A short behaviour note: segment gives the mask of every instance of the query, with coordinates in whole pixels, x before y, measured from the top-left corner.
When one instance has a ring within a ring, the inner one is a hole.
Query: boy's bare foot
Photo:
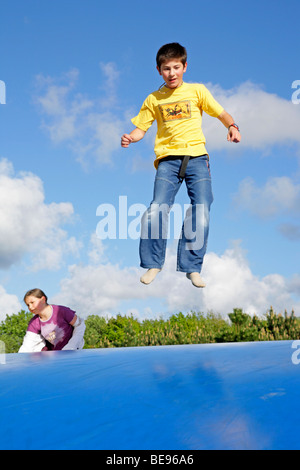
[[[148,285],[149,284],[154,280],[157,275],[161,270],[162,269],[154,268],[150,268],[152,269],[148,269],[148,270],[140,279],[141,282]]]
[[[194,273],[187,273],[186,276],[190,281],[191,279],[192,284],[196,287],[200,288],[204,288],[206,285],[202,278],[201,279],[200,273],[196,272],[192,272]]]

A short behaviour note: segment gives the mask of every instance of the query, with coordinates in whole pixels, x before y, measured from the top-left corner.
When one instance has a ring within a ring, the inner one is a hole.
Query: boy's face
[[[163,78],[168,88],[174,89],[181,85],[183,81],[183,75],[185,72],[187,67],[187,63],[183,64],[180,59],[171,59],[162,63],[160,67],[161,68],[157,67],[158,72]]]

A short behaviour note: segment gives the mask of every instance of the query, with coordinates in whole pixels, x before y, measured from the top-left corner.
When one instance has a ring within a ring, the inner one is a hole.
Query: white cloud
[[[270,177],[267,181],[264,186],[258,187],[252,178],[247,178],[242,181],[239,186],[238,193],[234,197],[235,204],[238,208],[247,210],[251,213],[262,218],[273,217],[282,214],[300,214],[300,184],[294,183],[292,179],[285,176],[279,177]]]
[[[105,93],[106,97],[102,99],[102,105],[108,108],[116,104],[116,100],[117,98],[116,94],[117,82],[119,78],[120,74],[119,70],[117,68],[116,64],[112,62],[106,63],[100,63],[100,68],[105,78],[104,83],[102,87]]]
[[[219,86],[208,83],[207,86],[217,100],[236,121],[239,125],[241,130],[242,140],[238,145],[228,143],[225,135],[223,126],[215,119],[204,116],[204,132],[207,139],[208,151],[218,149],[230,148],[231,152],[242,148],[267,149],[279,144],[289,144],[293,143],[300,144],[300,107],[292,103],[291,99],[287,100],[275,94],[269,93],[260,86],[251,82],[246,82],[233,89],[225,90]]]
[[[22,310],[22,307],[16,295],[9,294],[5,291],[4,287],[0,285],[0,322],[4,321],[7,315],[17,314],[18,312]]]
[[[291,280],[290,280],[289,284],[289,288],[291,293],[300,296],[300,276],[299,274],[295,274]]]
[[[123,132],[128,119],[125,111],[120,109],[117,105],[116,85],[119,75],[119,71],[114,63],[100,63],[100,67],[104,77],[100,88],[104,95],[91,100],[80,93],[75,93],[79,74],[78,70],[73,70],[57,79],[41,76],[36,77],[39,90],[39,95],[36,100],[44,117],[43,127],[49,135],[51,140],[56,144],[66,143],[76,155],[81,164],[86,168],[92,159],[99,164],[111,164],[113,152],[120,148],[120,137]]]
[[[206,312],[212,310],[217,313],[224,314],[231,313],[233,308],[241,308],[248,313],[264,314],[271,305],[280,312],[285,309],[290,310],[294,307],[300,316],[300,298],[296,302],[292,294],[297,294],[296,290],[287,279],[277,273],[273,273],[261,278],[251,271],[248,260],[240,242],[236,241],[221,255],[209,251],[205,257],[202,274],[207,285],[203,290],[195,288],[183,278],[181,273],[175,273],[174,268],[176,264],[176,250],[169,252],[169,259],[166,265],[166,272],[161,277],[163,284],[159,287],[162,299],[164,292],[169,312],[186,311],[194,309]]]
[[[46,114],[54,116],[60,115],[63,116],[66,114],[66,109],[68,96],[72,89],[74,89],[79,74],[78,70],[74,69],[68,73],[63,75],[62,80],[67,82],[67,85],[57,85],[54,80],[50,77],[45,77],[40,74],[37,78],[37,83],[40,88],[46,88],[46,92],[44,96],[39,96],[38,101],[42,107]],[[72,110],[76,110],[76,106],[74,106]]]
[[[143,297],[139,292],[138,270],[134,268],[125,268],[121,269],[118,265],[101,265],[74,265],[69,268],[69,278],[65,279],[61,282],[61,292],[52,299],[55,302],[64,304],[75,308],[78,313],[84,317],[91,314],[101,314],[106,315],[118,313],[118,309],[121,301]]]
[[[102,240],[97,237],[96,233],[93,233],[90,240],[90,248],[88,254],[89,259],[91,264],[94,265],[104,261],[106,257],[105,256],[105,247],[102,241]]]
[[[159,301],[161,306],[160,314],[169,314],[194,310],[206,313],[211,310],[224,315],[231,312],[234,307],[241,308],[249,314],[265,314],[271,304],[277,312],[294,308],[300,314],[299,283],[294,277],[291,281],[276,273],[261,278],[252,273],[245,254],[239,243],[235,243],[221,255],[211,252],[206,255],[203,272],[203,276],[208,286],[204,289],[197,289],[186,279],[185,274],[176,272],[176,253],[175,244],[168,250],[166,263],[164,269],[150,286],[144,286],[139,280],[142,270],[136,267],[122,267],[110,264],[72,265],[69,270],[69,277],[61,281],[61,291],[51,301],[71,306],[84,316],[95,314],[109,316],[119,313],[125,314],[131,311],[137,316],[144,319],[144,314],[137,306],[142,301],[147,304],[155,317],[154,310],[150,305]],[[122,306],[125,302],[126,310],[122,312]],[[131,302],[132,308],[128,306]],[[299,299],[295,301],[294,297]]]
[[[7,268],[19,261],[27,253],[31,254],[32,260],[31,269],[58,269],[61,265],[65,253],[76,253],[80,247],[74,238],[68,238],[67,232],[60,227],[64,224],[71,221],[74,213],[72,204],[67,202],[44,204],[44,191],[42,181],[35,175],[31,173],[21,173],[15,176],[13,165],[7,160],[3,158],[0,162],[0,218],[1,222],[0,239],[0,268]]]
[[[296,303],[291,294],[289,281],[277,273],[273,273],[261,278],[252,273],[247,260],[245,254],[237,242],[233,247],[226,250],[223,255],[219,256],[211,252],[207,256],[204,272],[204,276],[207,281],[207,287],[203,296],[204,305],[209,309],[210,308],[221,313],[226,313],[231,312],[233,308],[239,307],[249,314],[264,314],[271,305],[279,312],[285,309],[290,310],[294,307],[298,309],[298,314],[300,314],[300,298]]]

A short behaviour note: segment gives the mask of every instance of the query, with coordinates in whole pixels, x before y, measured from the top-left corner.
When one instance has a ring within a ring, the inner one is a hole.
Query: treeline
[[[212,313],[207,314],[192,312],[185,315],[181,313],[175,314],[166,319],[146,320],[140,321],[132,316],[124,316],[120,315],[107,319],[94,315],[86,317],[85,348],[101,348],[192,344],[251,341],[292,340],[300,338],[300,319],[296,317],[293,311],[289,315],[285,310],[284,314],[276,314],[271,307],[263,317],[251,316],[237,308],[225,318],[223,316]],[[5,342],[5,352],[10,353],[17,352],[25,335],[28,323],[32,314],[23,311],[8,317],[0,324],[0,341]]]

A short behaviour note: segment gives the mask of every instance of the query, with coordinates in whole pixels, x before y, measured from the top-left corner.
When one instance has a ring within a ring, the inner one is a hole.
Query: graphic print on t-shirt
[[[178,101],[180,102],[176,102],[159,105],[159,109],[163,120],[165,122],[174,120],[185,119],[189,119],[191,116],[191,106],[190,101]]]
[[[64,338],[64,332],[63,328],[60,327],[52,322],[42,326],[42,334],[46,340],[55,346]]]

